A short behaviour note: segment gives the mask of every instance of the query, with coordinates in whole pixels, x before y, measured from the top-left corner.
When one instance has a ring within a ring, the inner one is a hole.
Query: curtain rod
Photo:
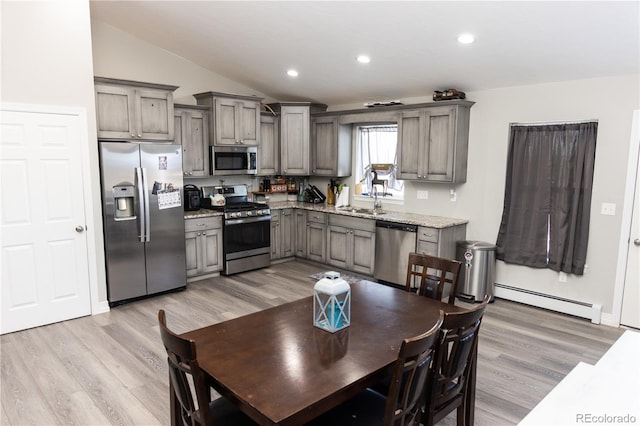
[[[519,123],[521,122],[510,123],[510,126],[536,126],[545,125],[568,124],[579,124],[593,122],[598,123],[598,119],[590,119],[586,120],[582,120],[562,121],[555,121],[539,122]]]

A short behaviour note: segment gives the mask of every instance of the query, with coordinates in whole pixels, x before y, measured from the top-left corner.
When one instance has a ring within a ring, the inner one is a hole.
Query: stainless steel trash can
[[[496,246],[492,244],[480,241],[458,241],[456,247],[456,259],[462,262],[462,266],[457,288],[457,297],[462,300],[468,302],[481,302],[484,298],[485,294],[489,294],[493,302],[495,275],[495,256]]]

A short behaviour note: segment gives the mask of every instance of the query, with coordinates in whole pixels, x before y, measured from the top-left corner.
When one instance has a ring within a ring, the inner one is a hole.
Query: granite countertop
[[[425,215],[404,212],[394,211],[384,209],[378,213],[373,213],[371,208],[356,208],[352,207],[342,208],[337,208],[323,204],[315,204],[290,201],[268,203],[270,208],[274,210],[289,208],[293,208],[330,213],[369,219],[381,220],[398,223],[409,224],[434,228],[441,229],[468,223],[467,219]]]
[[[323,204],[316,204],[293,201],[283,201],[277,202],[267,203],[272,210],[279,210],[287,208],[291,208],[308,210],[368,219],[381,220],[398,223],[409,224],[434,228],[441,229],[468,223],[468,220],[456,218],[415,214],[411,213],[387,210],[383,209],[381,212],[373,213],[371,209],[365,208],[355,208],[351,207],[343,208],[337,208]],[[194,211],[184,212],[184,218],[189,219],[219,216],[223,216],[222,212],[205,209]]]

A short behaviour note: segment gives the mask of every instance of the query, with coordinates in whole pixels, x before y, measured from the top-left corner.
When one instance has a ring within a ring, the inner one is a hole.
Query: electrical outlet
[[[567,275],[566,273],[561,271],[560,273],[559,271],[558,280],[560,282],[567,282]]]
[[[457,194],[455,190],[453,189],[451,189],[450,192],[450,200],[451,202],[455,202],[457,199]]]
[[[417,199],[427,200],[428,198],[428,191],[424,190],[418,190],[417,193]]]
[[[614,203],[602,203],[601,208],[601,214],[604,215],[615,215],[616,208],[616,204]]]

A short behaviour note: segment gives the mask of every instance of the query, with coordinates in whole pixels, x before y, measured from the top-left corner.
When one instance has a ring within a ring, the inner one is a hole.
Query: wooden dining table
[[[236,405],[256,422],[263,425],[298,425],[303,424],[345,401],[389,375],[403,339],[424,333],[437,322],[440,310],[451,312],[463,311],[461,307],[454,306],[388,286],[365,280],[351,285],[351,325],[337,332],[331,333],[313,326],[313,299],[310,297],[181,334],[183,338],[195,340],[199,364],[209,377],[213,388]]]

